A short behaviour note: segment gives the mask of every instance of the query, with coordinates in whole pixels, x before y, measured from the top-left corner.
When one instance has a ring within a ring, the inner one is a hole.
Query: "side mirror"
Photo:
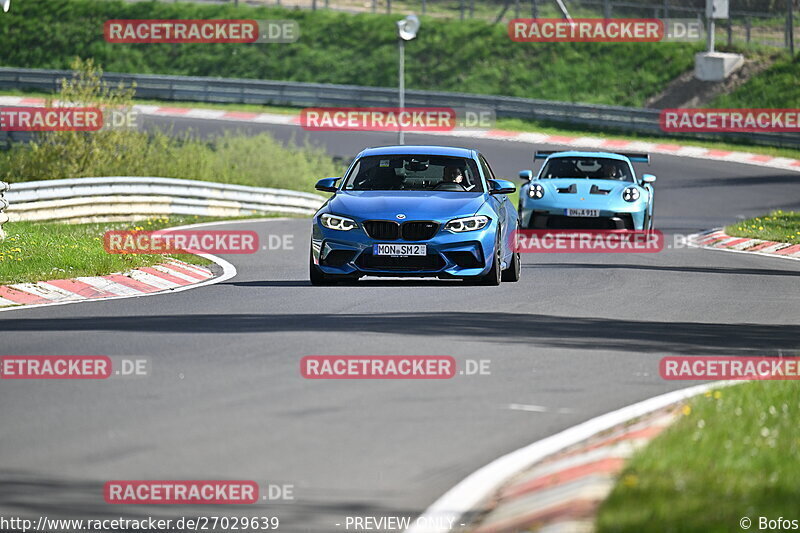
[[[510,194],[516,191],[516,186],[513,182],[505,180],[493,179],[489,181],[490,190],[489,193],[492,194]]]
[[[333,177],[329,178],[320,179],[316,184],[314,189],[325,192],[336,192],[338,188],[336,182],[341,178],[337,177]]]
[[[642,179],[643,183],[654,183],[656,180],[656,176],[651,174],[643,174]]]
[[[533,174],[532,170],[523,170],[519,172],[519,178],[525,180],[529,181],[533,179]]]

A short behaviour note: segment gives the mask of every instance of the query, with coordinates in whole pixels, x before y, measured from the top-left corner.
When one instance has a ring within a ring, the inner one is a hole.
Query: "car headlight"
[[[331,214],[324,214],[320,216],[320,223],[325,227],[331,229],[343,231],[348,231],[358,227],[358,224],[353,220],[349,218]]]
[[[528,192],[528,196],[533,199],[540,199],[544,196],[545,192],[544,187],[540,184],[536,183],[532,183],[529,187]]]
[[[485,227],[489,223],[490,218],[486,216],[481,215],[475,216],[453,219],[448,222],[443,229],[454,232],[462,232],[479,230]]]
[[[640,197],[640,192],[638,188],[634,187],[626,187],[623,191],[622,196],[625,201],[629,202],[633,202],[637,201]]]

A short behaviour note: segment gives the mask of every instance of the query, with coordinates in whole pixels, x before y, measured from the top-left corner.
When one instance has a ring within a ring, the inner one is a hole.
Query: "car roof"
[[[458,147],[437,146],[423,145],[394,145],[390,146],[372,147],[363,150],[358,157],[381,155],[423,155],[448,156],[470,158],[474,157],[474,151],[470,149]]]
[[[596,152],[584,151],[565,151],[563,152],[556,152],[549,155],[548,159],[564,157],[602,157],[610,159],[613,159],[630,162],[628,157],[612,152],[602,152],[594,151]]]

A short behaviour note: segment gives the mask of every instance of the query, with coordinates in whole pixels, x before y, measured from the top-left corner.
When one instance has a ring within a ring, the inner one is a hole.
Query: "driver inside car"
[[[475,185],[467,185],[463,172],[459,167],[453,166],[446,166],[443,170],[443,182],[456,183],[460,184],[466,190],[471,190]]]
[[[618,180],[623,179],[622,174],[618,165],[613,163],[608,163],[603,166],[603,179],[611,179]]]

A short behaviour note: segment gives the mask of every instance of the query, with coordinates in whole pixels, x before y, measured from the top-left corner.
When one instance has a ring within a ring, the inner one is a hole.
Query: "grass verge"
[[[668,531],[674,533],[727,533],[740,530],[740,519],[747,516],[756,527],[759,517],[789,517],[797,510],[800,497],[800,462],[795,460],[800,452],[797,424],[800,413],[800,385],[790,381],[757,381],[710,393],[695,399],[685,407],[681,419],[634,457],[623,471],[610,497],[602,504],[597,521],[597,533],[640,533],[644,531]]]
[[[727,226],[724,231],[731,236],[759,239],[770,241],[800,244],[800,212],[785,212],[781,210],[775,210],[768,215],[749,219]]]
[[[212,262],[193,254],[157,255],[125,254],[107,254],[103,245],[103,234],[109,230],[155,230],[189,224],[231,219],[190,216],[186,217],[176,216],[153,218],[137,222],[75,224],[22,222],[12,222],[2,226],[7,234],[6,240],[0,244],[0,285],[25,282],[33,282],[87,276],[105,275],[160,263],[171,257],[193,264],[206,265]]]
[[[714,100],[709,107],[726,108],[796,108],[800,107],[800,92],[796,81],[800,78],[800,60],[781,56],[772,66],[762,73],[751,78],[731,93],[721,95]]]

